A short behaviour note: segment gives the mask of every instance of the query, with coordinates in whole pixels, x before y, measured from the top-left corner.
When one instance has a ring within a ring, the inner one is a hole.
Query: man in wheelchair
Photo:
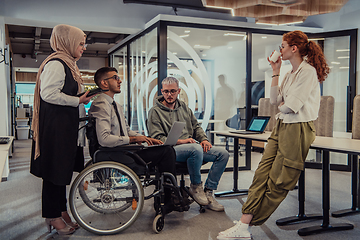
[[[122,81],[119,77],[116,69],[112,67],[105,67],[98,69],[94,76],[94,80],[98,87],[107,91],[99,95],[92,103],[89,112],[89,116],[95,119],[96,136],[99,145],[104,148],[111,148],[133,144],[147,143],[147,145],[157,145],[162,143],[162,141],[147,137],[130,130],[123,113],[122,107],[114,101],[114,95],[121,92],[121,85]],[[167,172],[175,176],[175,162],[176,156],[173,147],[169,146],[160,146],[153,148],[143,148],[135,152],[150,168],[156,166],[160,173]],[[133,158],[115,151],[104,151],[96,155],[96,161],[113,161],[121,163],[130,167],[133,171],[139,175],[143,174],[143,167],[135,162]],[[165,213],[175,210],[173,206],[173,202],[171,195],[174,195],[171,188],[164,188],[164,209]]]

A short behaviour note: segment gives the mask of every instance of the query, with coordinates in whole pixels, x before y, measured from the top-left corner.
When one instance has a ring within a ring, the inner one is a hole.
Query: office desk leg
[[[354,228],[355,227],[351,224],[338,224],[330,225],[329,222],[330,199],[330,172],[329,155],[329,151],[323,151],[322,175],[323,193],[322,191],[323,198],[322,196],[323,204],[322,202],[323,208],[323,221],[322,225],[304,228],[298,230],[298,235],[303,236],[325,232],[334,231],[349,230]]]
[[[283,218],[276,221],[277,226],[282,226],[299,222],[307,221],[316,220],[322,219],[324,217],[322,215],[314,214],[305,215],[305,171],[302,171],[298,183],[298,192],[299,210],[299,214],[295,216]]]
[[[243,190],[239,190],[238,187],[238,173],[239,169],[238,165],[239,155],[238,149],[239,145],[239,141],[238,138],[234,138],[234,153],[233,162],[234,160],[233,169],[233,181],[234,179],[233,186],[233,190],[221,192],[214,193],[215,197],[235,196],[240,195],[246,195],[248,194],[248,190],[247,189]],[[251,145],[250,147],[250,163],[251,161]],[[246,154],[246,160],[248,164],[248,154]]]
[[[333,218],[334,217],[341,217],[349,215],[354,214],[360,213],[360,208],[359,210],[360,204],[360,197],[358,200],[358,196],[360,196],[359,187],[359,171],[358,166],[359,168],[358,156],[356,155],[351,155],[351,165],[352,176],[351,174],[352,182],[352,207],[349,209],[340,210],[332,213]]]

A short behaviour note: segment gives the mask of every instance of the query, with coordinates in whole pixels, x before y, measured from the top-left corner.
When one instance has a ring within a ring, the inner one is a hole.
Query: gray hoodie
[[[165,142],[172,125],[174,121],[186,122],[186,125],[179,139],[183,139],[192,138],[200,142],[207,140],[207,136],[199,124],[191,109],[183,101],[176,99],[175,108],[171,109],[162,104],[164,97],[159,95],[156,99],[155,105],[151,108],[148,114],[148,119],[147,124],[150,136],[153,138],[158,139]]]

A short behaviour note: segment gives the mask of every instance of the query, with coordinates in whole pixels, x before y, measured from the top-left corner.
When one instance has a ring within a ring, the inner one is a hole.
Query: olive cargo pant
[[[313,122],[289,123],[283,123],[280,118],[276,124],[269,139],[262,158],[255,173],[252,184],[249,189],[248,197],[246,202],[243,206],[242,211],[245,214],[253,214],[251,225],[260,225],[264,223],[276,209],[285,198],[289,190],[294,188],[299,178],[300,174],[304,169],[304,163],[310,147],[315,138],[315,128]]]

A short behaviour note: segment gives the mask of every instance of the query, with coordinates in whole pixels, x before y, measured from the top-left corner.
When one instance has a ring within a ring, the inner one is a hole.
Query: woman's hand
[[[282,62],[281,57],[278,58],[276,62],[271,61],[269,58],[269,56],[267,59],[271,66],[273,70],[273,74],[279,74],[280,72],[281,64]],[[275,50],[274,50],[270,56],[270,57],[274,54]]]
[[[89,97],[87,97],[87,96],[89,92],[88,90],[87,92],[83,94],[83,95],[79,97],[79,104],[84,103],[84,104],[88,104],[90,101],[92,97],[93,99],[94,95],[93,95]]]

